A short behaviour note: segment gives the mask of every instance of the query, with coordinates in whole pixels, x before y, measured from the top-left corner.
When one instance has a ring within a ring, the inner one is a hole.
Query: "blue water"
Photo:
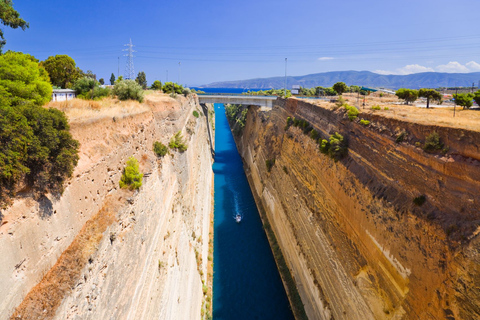
[[[231,134],[222,104],[215,104],[215,162],[213,166],[215,187],[214,224],[214,261],[213,296],[213,320],[273,319],[278,320],[294,318],[266,236],[247,180],[243,168],[242,162]],[[239,212],[243,218],[240,223],[236,223],[234,217]]]

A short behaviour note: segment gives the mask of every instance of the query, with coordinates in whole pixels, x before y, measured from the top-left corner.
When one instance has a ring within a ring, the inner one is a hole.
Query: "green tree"
[[[138,83],[133,80],[117,80],[114,87],[113,92],[120,100],[126,100],[130,99],[140,101],[138,102],[143,102],[143,92],[142,88]]]
[[[110,79],[111,86],[112,85],[116,84],[115,83],[115,77],[114,73],[112,73]]]
[[[400,89],[396,91],[396,94],[399,99],[403,99],[408,106],[409,102],[414,102],[418,97],[418,91],[416,90],[404,88],[400,88]]]
[[[437,91],[433,89],[429,89],[423,88],[418,91],[418,96],[421,97],[427,98],[427,103],[426,108],[429,108],[429,104],[431,100],[434,101],[440,101],[443,99],[442,98],[441,94]]]
[[[76,81],[74,85],[73,84],[73,89],[75,90],[78,97],[81,98],[88,98],[88,94],[90,93],[90,97],[93,98],[93,91],[96,85],[97,85],[95,80],[91,78],[87,77],[83,77]]]
[[[348,86],[343,82],[338,82],[334,84],[332,88],[338,95],[342,95],[343,93],[348,91]]]
[[[103,78],[100,78],[99,81],[100,84],[103,85],[105,84],[103,83],[105,83]]]
[[[139,72],[135,81],[145,90],[147,87],[147,83],[146,76],[145,72],[141,71],[142,72]]]
[[[27,147],[30,140],[32,139],[33,133],[27,122],[26,118],[22,114],[19,109],[2,104],[0,104],[0,208],[13,197],[16,184],[19,182],[24,175],[30,172],[29,168],[26,165],[25,160],[27,157]]]
[[[162,87],[162,91],[165,93],[171,93],[182,94],[183,92],[183,88],[182,86],[172,82],[166,82]]]
[[[152,85],[151,88],[151,89],[156,90],[161,90],[162,88],[162,84],[159,80],[155,80]]]
[[[119,182],[120,188],[128,188],[132,190],[139,189],[142,185],[143,174],[139,173],[139,165],[137,160],[133,156],[129,158],[126,166],[123,171],[123,174]]]
[[[39,66],[38,62],[33,56],[19,52],[13,52],[9,51],[0,56],[0,99],[4,104],[14,106],[29,104],[42,105],[51,100],[52,91],[52,87],[47,73],[43,67]]]
[[[20,14],[13,8],[13,4],[11,0],[0,0],[0,20],[2,24],[15,29],[20,28],[24,30],[29,27],[29,24],[20,18]],[[2,53],[2,49],[6,42],[2,29],[0,29],[0,54]]]
[[[475,92],[473,99],[477,104],[479,107],[480,105],[480,90],[479,90]]]
[[[26,165],[30,171],[26,177],[27,183],[35,189],[33,190],[42,194],[48,192],[62,193],[65,180],[73,174],[73,170],[78,161],[78,152],[79,142],[73,139],[69,131],[69,126],[68,121],[64,113],[56,109],[47,109],[37,106],[26,106],[22,108],[22,112],[33,132],[33,136],[29,143],[27,150],[28,154],[26,161]]]
[[[461,93],[459,94],[454,94],[453,97],[455,101],[455,104],[463,107],[463,109],[468,108],[470,108],[473,104],[473,102],[474,94],[470,93]]]
[[[77,80],[83,77],[83,72],[77,67],[75,62],[72,58],[67,55],[58,55],[54,56],[49,56],[46,60],[41,62],[41,64],[49,74],[52,85],[62,88],[71,88],[75,82]]]

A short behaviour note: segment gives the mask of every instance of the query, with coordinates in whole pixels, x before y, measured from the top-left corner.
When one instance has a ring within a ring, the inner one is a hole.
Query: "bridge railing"
[[[256,95],[237,93],[195,93],[199,96],[230,96],[249,97],[265,97],[276,98],[279,96],[273,95]]]

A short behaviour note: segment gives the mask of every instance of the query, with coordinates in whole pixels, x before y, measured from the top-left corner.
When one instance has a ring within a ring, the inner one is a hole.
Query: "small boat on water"
[[[239,223],[241,222],[242,218],[240,214],[237,214],[235,217],[236,222]]]

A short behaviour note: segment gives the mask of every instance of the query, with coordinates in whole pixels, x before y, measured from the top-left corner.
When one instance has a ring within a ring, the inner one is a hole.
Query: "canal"
[[[214,212],[214,260],[213,295],[213,320],[274,319],[278,320],[294,318],[270,248],[247,180],[243,169],[243,165],[228,125],[223,105],[215,103],[215,162],[213,166],[214,176],[215,201]],[[242,218],[240,223],[235,222],[235,214],[240,214]]]

